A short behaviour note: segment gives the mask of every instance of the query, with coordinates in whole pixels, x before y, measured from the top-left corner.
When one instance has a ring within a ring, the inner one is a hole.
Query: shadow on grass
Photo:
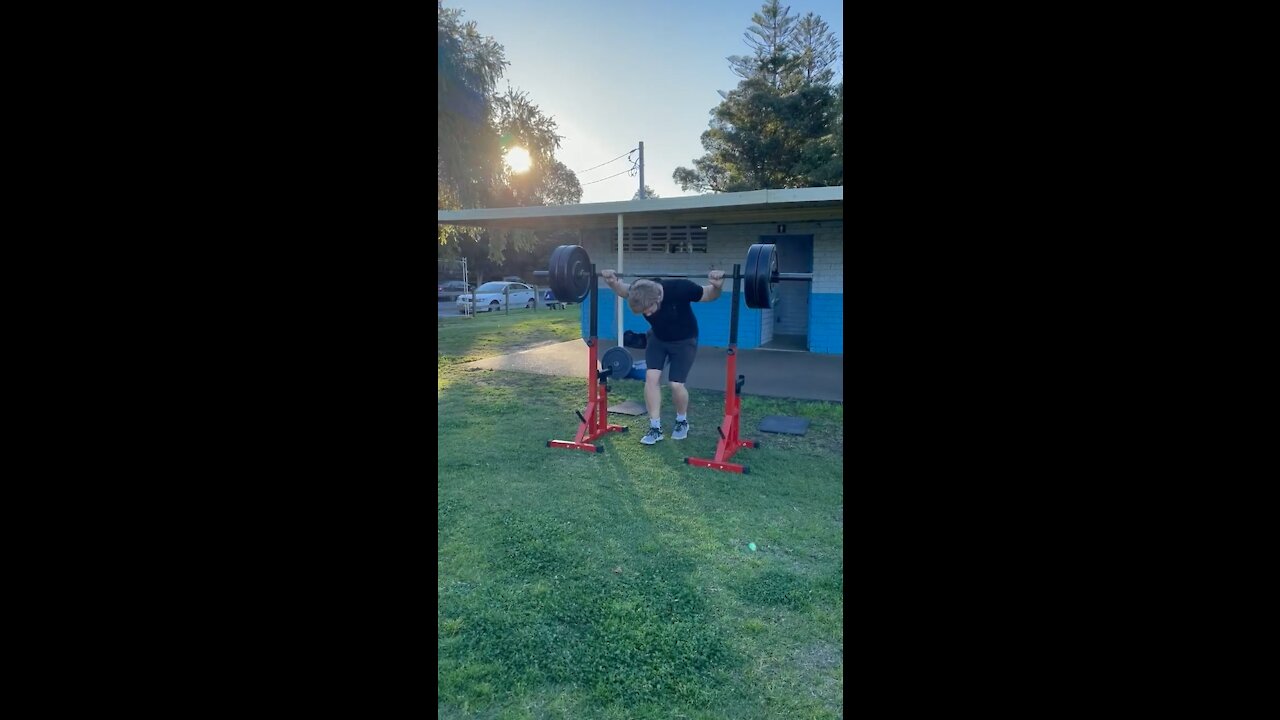
[[[585,526],[532,502],[485,514],[494,522],[490,532],[466,534],[486,544],[482,561],[487,577],[481,585],[454,587],[440,597],[443,622],[439,651],[440,699],[460,706],[501,699],[490,690],[509,687],[509,699],[548,688],[571,688],[596,707],[639,706],[661,698],[662,705],[708,708],[737,694],[729,678],[744,662],[720,633],[706,600],[698,593],[689,577],[696,563],[688,555],[668,551],[652,557],[635,549],[653,545],[656,535],[632,493],[586,491],[576,499],[579,506],[588,496],[604,523]],[[603,467],[600,474],[616,478],[616,471]]]
[[[610,421],[634,428],[596,441],[607,448],[603,455],[545,448],[547,438],[572,439],[586,395],[583,379],[448,368],[440,389],[438,601],[438,699],[442,716],[521,709],[541,717],[667,717],[675,709],[701,708],[707,717],[756,717],[764,703],[758,674],[738,637],[740,620],[727,621],[708,597],[700,572],[709,560],[699,545],[710,535],[701,518],[734,496],[748,515],[772,512],[750,496],[736,496],[737,488],[767,489],[770,496],[807,492],[803,487],[683,466],[683,455],[714,455],[715,421],[708,421],[687,441],[640,449],[637,432],[646,422],[643,417],[610,416]],[[755,567],[738,576],[740,584],[727,588],[736,603],[803,611],[814,601],[804,578],[782,570]],[[721,392],[692,391],[691,416],[717,416],[724,406]],[[611,402],[623,394],[639,400],[641,384],[614,383]],[[822,663],[835,652],[822,645],[810,653]],[[698,480],[695,490],[680,488],[676,481]]]

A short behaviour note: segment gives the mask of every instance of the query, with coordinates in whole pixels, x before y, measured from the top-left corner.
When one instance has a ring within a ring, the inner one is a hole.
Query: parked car
[[[438,284],[438,301],[443,301],[456,300],[460,294],[471,291],[475,286],[462,281],[452,280]]]
[[[532,308],[535,302],[535,289],[527,284],[516,282],[494,281],[482,284],[475,290],[476,312],[501,310],[508,301],[511,308],[521,307]],[[472,293],[465,293],[458,296],[456,303],[459,313],[467,313],[471,312]]]

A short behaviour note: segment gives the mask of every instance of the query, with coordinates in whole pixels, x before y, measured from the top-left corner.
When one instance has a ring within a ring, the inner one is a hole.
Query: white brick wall
[[[843,221],[826,221],[819,223],[787,223],[786,234],[812,234],[814,238],[814,280],[810,289],[811,293],[843,293],[844,282],[843,261]],[[776,234],[776,224],[749,224],[739,225],[711,226],[708,231],[710,251],[720,248],[736,253],[736,259],[729,262],[744,262],[749,245],[758,242],[760,236]]]
[[[737,253],[708,238],[708,253],[659,253],[631,252],[624,254],[624,265],[623,272],[651,274],[687,274],[704,276],[712,270],[732,271],[733,262],[741,262],[741,258],[736,257]],[[598,250],[588,247],[588,251],[599,269],[618,268],[616,238],[608,243],[600,242]],[[740,254],[745,258],[745,247]]]
[[[812,292],[826,294],[840,294],[844,292],[843,223],[839,222],[823,223],[822,227],[814,228],[814,270],[815,276]]]
[[[708,252],[704,254],[627,253],[624,258],[624,272],[655,273],[683,273],[704,275],[711,269],[730,271],[735,263],[744,264],[748,248],[758,241],[760,236],[776,234],[776,224],[754,224],[709,226],[708,231]],[[843,263],[843,221],[825,221],[818,223],[787,223],[787,234],[812,234],[814,238],[814,280],[810,289],[812,293],[843,293],[844,280]],[[598,269],[617,268],[617,229],[610,229],[605,240],[599,239],[599,231],[595,231],[596,237],[589,237],[585,232],[583,243]]]

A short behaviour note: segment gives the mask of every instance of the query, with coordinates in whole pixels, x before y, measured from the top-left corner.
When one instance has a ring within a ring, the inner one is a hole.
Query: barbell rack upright
[[[720,438],[717,444],[714,459],[685,457],[686,464],[729,472],[749,474],[749,467],[728,461],[740,448],[759,448],[759,442],[750,440],[741,440],[739,434],[741,402],[741,390],[745,382],[745,376],[736,374],[737,342],[740,285],[742,281],[739,265],[734,264],[730,333],[727,351],[725,402],[724,416],[721,425],[717,428]]]
[[[595,445],[590,442],[610,432],[626,432],[628,428],[608,423],[608,371],[600,371],[598,364],[598,283],[592,282],[590,290],[590,304],[588,346],[588,400],[585,417],[575,410],[581,420],[574,441],[548,440],[545,446],[599,453],[604,451],[603,445]],[[595,269],[594,263],[590,268],[594,275]]]

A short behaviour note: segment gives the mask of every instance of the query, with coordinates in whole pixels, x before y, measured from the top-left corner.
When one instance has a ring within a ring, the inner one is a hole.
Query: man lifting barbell
[[[684,440],[689,432],[687,415],[689,396],[685,383],[696,356],[698,341],[697,321],[691,307],[692,302],[711,302],[720,297],[725,274],[722,270],[708,272],[709,285],[703,286],[686,279],[639,279],[628,285],[619,281],[614,269],[606,269],[599,274],[618,296],[624,298],[632,311],[643,316],[650,324],[646,346],[645,404],[650,418],[650,429],[641,439],[642,444],[653,445],[662,440],[660,378],[665,363],[670,362],[669,381],[676,417],[672,435],[673,440]]]
[[[651,446],[662,439],[659,380],[663,367],[670,361],[669,378],[677,414],[673,439],[685,439],[688,431],[688,393],[684,385],[697,352],[698,328],[690,303],[718,299],[725,277],[733,278],[734,305],[731,309],[729,358],[727,366],[726,413],[729,429],[717,428],[721,438],[715,462],[707,461],[706,467],[745,472],[745,468],[724,462],[740,447],[757,445],[737,440],[738,397],[744,380],[741,375],[733,385],[739,286],[747,308],[766,309],[776,306],[775,284],[780,281],[813,282],[813,273],[780,273],[776,246],[767,242],[750,245],[744,266],[735,265],[735,274],[728,276],[720,270],[707,274],[712,286],[702,286],[680,279],[702,275],[620,275],[624,277],[659,278],[657,283],[643,279],[629,286],[618,281],[619,274],[610,269],[599,273],[619,297],[627,298],[629,307],[649,321],[651,328],[647,335],[645,399],[651,426],[642,442]],[[553,295],[561,301],[581,302],[591,297],[590,331],[593,341],[596,335],[597,287],[595,268],[583,246],[560,245],[550,254],[548,271],[535,271],[535,276],[548,278]],[[597,395],[597,376],[588,375],[590,421],[579,413],[582,422],[576,441],[548,441],[548,446],[593,450],[598,448],[582,441],[626,428],[604,424],[603,415],[593,409],[603,398]],[[615,348],[623,353],[627,369],[605,358],[606,365],[612,373],[629,369],[630,357],[622,348]],[[594,345],[589,353],[591,373],[599,373]],[[705,462],[696,458],[686,458],[692,465]]]

